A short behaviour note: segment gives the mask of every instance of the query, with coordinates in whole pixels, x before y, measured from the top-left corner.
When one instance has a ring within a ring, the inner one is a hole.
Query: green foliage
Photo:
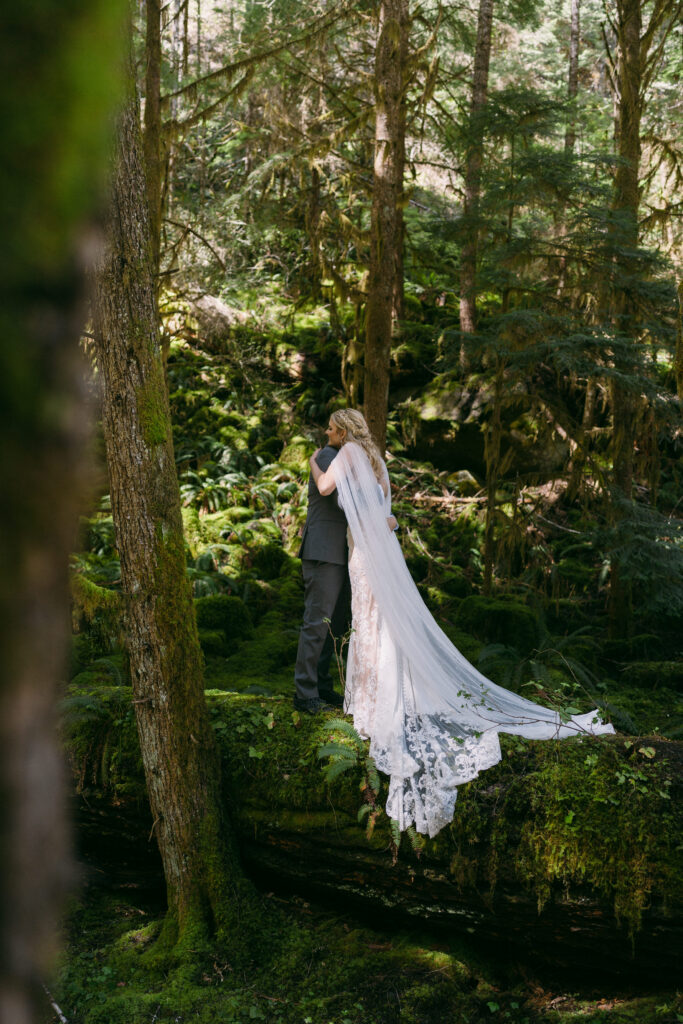
[[[539,628],[538,617],[531,608],[514,599],[488,598],[478,595],[471,595],[460,602],[456,615],[456,624],[459,628],[481,640],[498,642],[512,646],[524,654],[539,645]]]
[[[240,598],[235,596],[220,594],[195,599],[195,607],[198,629],[217,631],[223,632],[226,651],[230,649],[233,643],[241,641],[251,636],[253,628],[249,612]]]

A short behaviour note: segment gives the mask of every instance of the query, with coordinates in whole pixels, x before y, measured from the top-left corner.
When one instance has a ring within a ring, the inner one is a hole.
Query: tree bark
[[[164,867],[168,896],[167,928],[173,938],[210,931],[213,921],[220,935],[232,940],[231,925],[239,912],[241,876],[226,820],[221,811],[219,761],[203,695],[202,662],[189,583],[186,576],[183,533],[167,396],[160,351],[154,270],[136,102],[129,101],[120,119],[118,149],[109,216],[109,243],[97,269],[96,347],[112,505],[127,613],[126,629],[138,733],[155,832]]]
[[[476,273],[479,229],[478,216],[484,136],[483,114],[487,99],[494,0],[480,0],[479,7],[468,132],[469,137],[465,162],[463,221],[466,237],[462,248],[460,262],[460,327],[463,337],[461,344],[461,365],[464,370],[468,364],[467,335],[476,332]]]
[[[408,47],[409,18],[407,0],[381,0],[375,61],[375,147],[370,240],[370,256],[365,321],[365,362],[364,401],[365,415],[374,438],[381,451],[385,450],[392,332],[395,307],[398,301],[398,276],[401,265],[403,180],[405,157],[405,81]]]

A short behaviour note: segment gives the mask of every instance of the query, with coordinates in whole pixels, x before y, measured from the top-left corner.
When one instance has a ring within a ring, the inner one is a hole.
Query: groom
[[[311,474],[308,485],[308,510],[299,555],[301,559],[305,590],[304,618],[300,632],[295,673],[294,709],[311,714],[343,706],[343,696],[335,690],[330,668],[334,646],[333,639],[343,636],[347,622],[350,593],[348,571],[347,524],[345,516],[337,501],[337,491],[325,496],[321,495]],[[317,453],[316,460],[322,471],[326,472],[342,444],[344,433],[331,422],[326,431],[329,443]]]

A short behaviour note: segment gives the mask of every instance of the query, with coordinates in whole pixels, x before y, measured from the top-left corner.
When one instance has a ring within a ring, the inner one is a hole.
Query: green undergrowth
[[[484,958],[463,942],[445,942],[413,930],[378,931],[319,910],[300,899],[282,901],[272,896],[264,898],[264,919],[269,922],[265,944],[271,951],[246,967],[236,968],[219,947],[149,955],[161,925],[157,910],[139,894],[123,889],[115,891],[90,888],[74,901],[65,926],[67,944],[61,968],[50,989],[70,1024],[229,1024],[250,1024],[254,1021],[282,1024],[530,1024],[676,1024],[683,1010],[681,998],[672,992],[639,997],[607,986],[579,995],[554,986],[549,989],[535,979],[520,980],[494,960]],[[54,1019],[46,1010],[43,1024]]]

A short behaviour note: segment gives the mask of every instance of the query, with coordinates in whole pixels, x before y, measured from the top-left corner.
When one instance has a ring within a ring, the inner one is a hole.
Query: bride
[[[614,733],[613,726],[601,722],[596,711],[563,720],[557,711],[546,708],[494,684],[473,667],[440,629],[424,603],[410,575],[394,532],[388,472],[361,413],[347,408],[333,413],[329,422],[342,442],[338,453],[325,473],[311,457],[311,470],[320,494],[337,493],[349,527],[349,571],[352,593],[352,630],[346,670],[345,711],[353,716],[356,731],[370,740],[370,752],[378,768],[391,778],[386,811],[403,830],[414,824],[417,831],[432,836],[452,820],[458,787],[501,760],[499,732],[535,739],[562,738],[579,734]]]

